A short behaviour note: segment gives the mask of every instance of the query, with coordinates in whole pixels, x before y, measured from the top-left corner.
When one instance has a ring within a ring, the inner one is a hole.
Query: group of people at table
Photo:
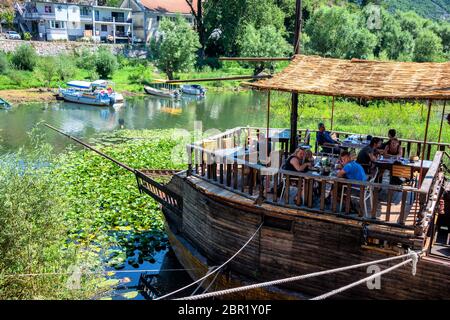
[[[330,132],[327,131],[323,123],[319,123],[317,135],[317,143],[322,149],[322,153],[333,154],[339,154],[339,159],[336,165],[337,171],[337,177],[342,178],[346,178],[350,180],[363,181],[367,181],[367,175],[371,174],[375,163],[380,156],[402,158],[403,152],[400,142],[397,138],[395,129],[391,129],[388,133],[389,139],[384,144],[380,138],[368,136],[367,139],[370,143],[359,151],[355,161],[347,147],[343,146],[341,142],[332,138]],[[314,159],[311,151],[302,147],[298,147],[286,160],[283,169],[291,171],[305,172],[314,168]]]

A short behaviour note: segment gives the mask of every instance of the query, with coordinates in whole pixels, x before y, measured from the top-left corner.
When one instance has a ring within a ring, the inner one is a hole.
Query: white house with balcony
[[[153,38],[158,37],[159,23],[164,17],[175,18],[178,13],[185,18],[188,22],[194,25],[194,17],[189,6],[185,0],[123,0],[123,1],[120,7],[126,9],[132,10],[132,15],[134,32],[135,38],[144,41],[142,42],[148,43]],[[192,7],[197,9],[197,0],[192,0]]]
[[[40,40],[46,40],[50,41],[61,40],[76,40],[80,38],[91,38],[96,41],[123,42],[127,42],[133,39],[132,9],[98,6],[94,4],[82,3],[64,2],[34,1],[28,1],[24,4],[22,17],[31,32]]]

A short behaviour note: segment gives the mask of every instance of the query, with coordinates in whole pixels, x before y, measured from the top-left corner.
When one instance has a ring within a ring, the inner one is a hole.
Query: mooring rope
[[[227,264],[232,260],[250,243],[259,231],[264,223],[262,222],[254,233],[247,241],[237,252],[221,265],[219,266],[211,272],[200,278],[192,283],[165,295],[157,298],[154,300],[160,300],[168,297],[173,295],[174,294],[184,290],[202,281],[211,275],[219,271],[220,270]],[[193,298],[197,296],[194,296],[190,298]]]
[[[213,292],[199,295],[180,298],[174,300],[195,300],[214,297],[238,292],[270,286],[296,281],[319,276],[353,269],[371,265],[400,259],[408,257],[409,259],[394,267],[384,270],[383,274],[392,270],[412,261],[413,263],[412,273],[415,274],[418,257],[421,252],[411,251],[402,255],[378,260],[354,265],[338,268],[297,276],[276,280],[228,289]],[[379,275],[375,274],[367,278],[371,279]],[[343,289],[341,288],[336,290]],[[361,280],[357,282],[363,281]],[[339,293],[337,292],[333,294]]]
[[[311,299],[309,300],[322,300],[347,290],[351,288],[371,280],[376,278],[384,274],[394,270],[413,261],[413,260],[414,259],[410,258],[389,268],[362,279],[340,288],[336,289],[324,294]]]

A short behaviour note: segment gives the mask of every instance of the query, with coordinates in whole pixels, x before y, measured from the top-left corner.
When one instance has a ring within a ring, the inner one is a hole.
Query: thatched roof
[[[346,60],[323,58],[315,56],[296,55],[286,69],[269,79],[245,84],[254,88],[330,96],[341,96],[372,99],[425,99],[450,100],[450,62],[442,63],[385,62],[361,60]]]

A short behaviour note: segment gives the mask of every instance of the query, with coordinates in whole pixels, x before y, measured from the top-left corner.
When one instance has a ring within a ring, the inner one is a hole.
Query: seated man
[[[352,159],[350,152],[346,151],[342,151],[340,157],[342,168],[336,175],[340,178],[346,178],[350,180],[362,181],[366,181],[366,176],[365,172],[363,168],[360,164],[353,160]]]
[[[326,131],[325,126],[323,123],[319,123],[318,126],[318,130],[316,138],[318,145],[322,147],[322,152],[329,153],[339,153],[340,151],[339,142],[333,139],[331,136],[329,131]]]
[[[302,172],[304,172],[313,167],[314,163],[312,158],[312,154],[310,151],[309,153],[305,150],[301,148],[297,148],[293,154],[287,158],[286,162],[283,166],[283,170]]]
[[[360,150],[358,154],[356,162],[360,164],[364,169],[366,173],[369,173],[373,162],[377,160],[377,156],[378,152],[377,149],[380,148],[381,142],[380,138],[374,137],[371,140],[369,145]]]
[[[340,161],[343,168],[336,174],[340,178],[345,178],[350,180],[363,181],[367,181],[366,175],[362,166],[353,160],[352,159],[350,152],[346,151],[342,151],[340,157]],[[350,201],[351,211],[360,212],[361,209],[359,205],[359,201],[354,202]],[[355,196],[359,196],[359,190],[351,189],[351,193]],[[342,185],[339,185],[338,192],[340,195],[342,192]]]

